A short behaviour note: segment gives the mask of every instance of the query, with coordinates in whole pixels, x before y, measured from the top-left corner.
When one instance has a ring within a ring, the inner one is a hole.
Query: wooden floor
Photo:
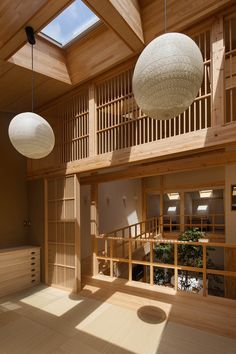
[[[75,353],[88,354],[102,353],[113,354],[126,354],[131,353],[152,354],[236,354],[236,301],[187,295],[176,295],[168,290],[161,292],[138,283],[131,283],[118,279],[112,280],[105,277],[97,277],[96,279],[86,278],[82,292],[77,296],[58,289],[41,286],[0,299],[0,354],[33,354],[56,353],[71,354]]]

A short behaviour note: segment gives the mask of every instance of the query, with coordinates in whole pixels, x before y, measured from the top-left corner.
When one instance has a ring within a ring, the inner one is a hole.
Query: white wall
[[[142,203],[141,198],[141,179],[139,180],[117,181],[99,184],[99,232],[104,233],[109,232],[115,229],[127,226],[135,223],[141,221],[142,215],[141,207]]]
[[[234,184],[236,185],[236,165],[229,165],[225,167],[225,208],[226,216],[225,214],[226,230],[226,242],[231,243],[236,243],[236,210],[232,211],[231,208],[231,185]]]

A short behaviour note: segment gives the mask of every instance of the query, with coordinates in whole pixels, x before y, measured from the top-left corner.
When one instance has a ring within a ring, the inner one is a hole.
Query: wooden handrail
[[[107,238],[112,237],[115,239],[121,239],[125,238],[125,231],[127,230],[129,233],[129,237],[131,237],[131,233],[130,231],[134,226],[135,231],[135,235],[134,238],[137,237],[141,236],[147,233],[149,233],[146,231],[142,231],[142,227],[143,223],[145,226],[147,225],[151,226],[152,222],[154,223],[154,229],[153,229],[150,231],[148,232],[153,232],[156,231],[159,226],[157,221],[158,219],[157,217],[153,217],[140,222],[136,223],[120,228],[114,230],[108,233],[98,235],[97,237],[100,238]],[[118,233],[120,232],[122,233],[122,237],[117,236],[117,232]],[[137,231],[139,225],[140,227],[140,232],[138,235]]]

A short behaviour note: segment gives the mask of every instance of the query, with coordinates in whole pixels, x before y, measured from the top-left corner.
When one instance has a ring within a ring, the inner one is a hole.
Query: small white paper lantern
[[[46,156],[51,152],[53,148],[55,143],[55,139],[53,131],[51,127],[47,121],[37,114],[30,112],[25,112],[15,116],[11,121],[9,127],[8,131],[10,140],[15,149],[20,153],[25,156],[32,159],[37,159],[42,158]]]
[[[203,74],[203,61],[201,53],[198,47],[194,41],[186,35],[179,33],[166,33],[153,40],[142,52],[136,64],[133,77],[133,91],[136,102],[141,109],[146,115],[156,119],[163,120],[172,118],[184,112],[191,104],[196,97],[202,82]]]

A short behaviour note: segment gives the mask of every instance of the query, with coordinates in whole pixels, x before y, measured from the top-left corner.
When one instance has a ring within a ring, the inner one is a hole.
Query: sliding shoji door
[[[45,267],[46,271],[46,283],[49,285],[65,288],[75,292],[80,289],[80,248],[79,225],[79,183],[76,175],[69,176],[45,180],[45,214],[45,228],[46,263]]]

